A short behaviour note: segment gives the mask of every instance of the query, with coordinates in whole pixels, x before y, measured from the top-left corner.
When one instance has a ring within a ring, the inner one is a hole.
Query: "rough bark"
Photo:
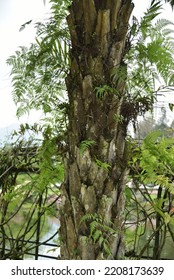
[[[125,51],[125,47],[128,23],[133,7],[131,0],[103,0],[98,1],[90,0],[74,0],[70,9],[70,13],[67,19],[71,36],[72,47],[70,54],[71,62],[70,71],[66,81],[70,105],[69,112],[68,150],[65,160],[65,179],[62,188],[61,229],[60,227],[61,243],[61,259],[108,259],[106,258],[118,259],[122,258],[124,253],[123,246],[123,227],[124,197],[123,192],[127,175],[126,140],[128,117],[125,107],[126,82],[121,79],[116,79],[112,74],[114,69],[125,66],[123,59]],[[108,243],[112,254],[108,254],[104,247],[104,243],[99,244],[98,239],[95,243],[89,231],[91,221],[81,222],[82,218],[88,214],[93,214],[98,215],[102,219],[104,223],[115,230],[115,234],[106,237],[107,233],[103,233]],[[108,85],[107,89],[102,96],[97,96],[97,87],[102,87]],[[81,148],[84,141],[93,141],[93,145],[87,145],[83,152]],[[107,164],[107,166],[98,165],[98,162]]]

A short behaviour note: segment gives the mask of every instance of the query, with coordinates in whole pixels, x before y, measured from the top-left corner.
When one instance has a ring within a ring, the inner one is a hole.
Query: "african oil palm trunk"
[[[70,53],[71,64],[69,73],[66,80],[70,106],[69,111],[68,150],[65,160],[65,180],[62,186],[61,226],[60,230],[61,240],[61,259],[119,259],[123,257],[123,227],[124,197],[123,193],[127,174],[126,147],[125,140],[128,121],[125,96],[126,90],[125,73],[122,78],[119,73],[119,69],[123,69],[126,74],[126,66],[123,60],[126,49],[126,39],[128,27],[128,23],[133,7],[132,0],[73,0],[69,15],[67,19],[70,32],[72,45]]]

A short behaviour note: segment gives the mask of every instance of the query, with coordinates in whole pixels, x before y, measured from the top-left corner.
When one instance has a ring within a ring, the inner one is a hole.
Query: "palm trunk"
[[[126,69],[123,59],[125,52],[126,38],[129,20],[133,7],[131,0],[103,0],[98,1],[90,0],[74,0],[67,19],[71,36],[72,47],[70,54],[71,63],[69,75],[66,80],[70,106],[69,111],[68,150],[65,160],[65,180],[62,186],[62,195],[61,224],[60,232],[61,238],[61,259],[121,259],[124,253],[123,238],[124,197],[123,192],[127,176],[126,137],[128,121],[125,98],[126,92],[126,80],[111,74],[120,67]],[[95,218],[98,223],[90,232],[91,223]],[[106,227],[101,226],[99,220],[103,222]],[[98,229],[98,238],[96,231]]]

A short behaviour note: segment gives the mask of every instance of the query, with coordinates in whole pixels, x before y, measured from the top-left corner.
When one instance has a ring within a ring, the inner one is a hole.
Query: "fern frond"
[[[84,215],[81,220],[81,223],[89,223],[89,227],[90,231],[89,236],[93,241],[95,243],[99,244],[100,248],[102,248],[104,252],[107,256],[111,255],[109,240],[110,237],[115,235],[117,231],[112,228],[113,224],[113,223],[107,221],[100,216],[102,215],[88,213],[89,214]]]
[[[101,99],[107,94],[112,94],[114,93],[114,89],[111,87],[107,85],[101,85],[103,86],[97,87],[95,89],[96,93],[96,97],[99,99]]]
[[[162,131],[154,131],[150,133],[149,133],[144,140],[144,143],[148,146],[150,146],[153,142],[153,144],[157,142],[159,138],[160,139],[162,137],[163,133]]]
[[[173,10],[174,4],[174,0],[165,0],[165,2],[169,3],[171,6]]]
[[[110,171],[109,170],[111,167],[111,165],[105,162],[99,161],[101,160],[96,159],[95,161],[98,167],[99,167],[106,170],[106,171]]]
[[[85,151],[86,150],[90,148],[91,146],[96,144],[97,143],[93,140],[85,140],[81,142],[79,147],[80,151],[80,152],[82,155]]]
[[[92,237],[94,241],[95,244],[98,240],[99,240],[102,235],[102,231],[97,229],[96,228],[95,233],[94,231]]]
[[[173,22],[169,20],[164,18],[161,18],[157,20],[155,24],[155,28],[157,31],[161,31],[165,29],[164,28],[170,25],[172,25],[170,26],[174,25],[174,23]],[[172,29],[171,31],[173,31]]]
[[[128,56],[128,77],[127,81],[128,87],[129,92],[137,106],[138,110],[142,113],[148,110],[152,110],[155,99],[155,82],[157,79],[159,83],[168,86],[172,86],[174,83],[174,76],[173,72],[174,68],[174,55],[173,51],[174,47],[173,28],[174,23],[167,19],[158,19],[154,24],[154,19],[161,11],[162,6],[161,1],[152,1],[150,7],[145,14],[145,16],[141,19],[140,23],[136,23],[136,26],[138,26],[135,43],[135,46],[130,49]]]
[[[161,1],[158,1],[152,0],[150,6],[145,13],[140,23],[140,28],[144,39],[145,38],[146,38],[148,31],[149,33],[149,27],[150,29],[153,20],[160,14],[162,9],[162,5]]]

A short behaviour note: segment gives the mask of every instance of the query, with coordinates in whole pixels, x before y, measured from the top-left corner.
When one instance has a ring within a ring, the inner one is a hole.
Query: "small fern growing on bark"
[[[89,228],[89,234],[88,238],[92,240],[94,244],[99,244],[100,248],[102,248],[104,254],[108,257],[112,255],[112,253],[111,249],[109,245],[109,239],[113,237],[113,236],[117,234],[117,231],[112,228],[111,225],[112,223],[102,218],[102,216],[98,214],[87,214],[83,216],[81,220],[81,223],[85,223],[88,224]]]

